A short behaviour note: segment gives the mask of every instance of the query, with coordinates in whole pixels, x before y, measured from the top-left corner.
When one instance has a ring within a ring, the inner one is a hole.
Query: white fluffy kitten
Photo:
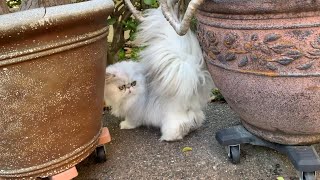
[[[111,65],[106,68],[106,74],[104,94],[104,99],[107,106],[111,106],[111,113],[117,117],[128,118],[125,116],[131,116],[129,111],[133,108],[130,106],[135,106],[138,102],[141,97],[145,96],[145,79],[142,71],[142,67],[139,63],[131,61],[125,61]]]
[[[160,127],[162,135],[160,140],[172,141],[181,139],[192,130],[201,126],[205,118],[204,114],[202,110],[206,105],[209,98],[213,83],[210,75],[206,68],[198,41],[195,35],[190,31],[184,36],[178,36],[171,26],[164,17],[160,8],[156,9],[147,10],[144,21],[138,26],[138,31],[135,44],[141,46],[147,46],[140,54],[141,63],[126,62],[118,63],[107,68],[107,81],[116,83],[106,84],[106,103],[112,106],[112,113],[119,117],[124,117],[125,119],[120,125],[121,129],[131,129],[143,125]],[[133,81],[137,82],[135,87],[132,87],[135,93],[131,93],[127,90],[120,90],[122,85],[132,83]]]

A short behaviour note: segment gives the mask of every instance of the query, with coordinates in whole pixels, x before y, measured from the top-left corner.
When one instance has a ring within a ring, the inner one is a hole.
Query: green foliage
[[[218,101],[225,101],[224,97],[223,96],[220,92],[219,89],[216,88],[212,90],[212,93],[215,97],[215,99],[213,100]]]
[[[144,48],[138,47],[133,47],[130,55],[130,59],[138,61],[139,56],[139,52]]]
[[[151,6],[151,8],[157,8],[159,5],[157,0],[144,0],[143,2],[147,5]]]
[[[118,53],[118,57],[119,61],[125,60],[126,58],[125,54],[126,56],[125,49],[123,48],[121,49],[120,49]]]
[[[118,61],[127,60],[125,59],[130,59],[136,61],[140,60],[139,59],[139,52],[144,48],[142,47],[130,47],[132,48],[126,47],[128,48],[123,48],[119,50],[118,55]]]
[[[196,32],[197,28],[197,19],[194,17],[193,16],[190,24],[190,29],[194,32]]]
[[[134,40],[136,35],[137,28],[139,23],[132,15],[129,9],[125,5],[123,0],[115,0],[115,6],[114,11],[107,20],[108,25],[113,26],[113,35],[108,51],[108,60],[107,64],[111,64],[128,58],[135,60],[139,59],[138,58],[138,54],[141,48],[135,47],[131,47],[130,50],[126,49],[125,46],[129,42]],[[155,8],[159,7],[158,0],[131,0],[132,4],[134,5],[137,10],[143,11],[150,8]],[[128,33],[128,37],[123,34]]]
[[[131,17],[129,18],[125,21],[122,22],[124,26],[124,30],[127,31],[129,31],[129,40],[132,41],[135,39],[135,35],[139,22],[135,19]]]
[[[117,20],[114,18],[110,17],[107,19],[107,23],[109,26],[115,24]]]
[[[13,8],[19,6],[21,4],[21,0],[6,0],[7,5],[11,8]]]

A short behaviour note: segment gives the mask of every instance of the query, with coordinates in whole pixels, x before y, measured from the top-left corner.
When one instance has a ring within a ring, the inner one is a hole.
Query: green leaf
[[[159,6],[159,4],[157,0],[155,3],[151,5],[151,8],[158,8]]]
[[[136,35],[136,33],[132,31],[130,31],[129,36],[130,34],[129,39],[131,41],[133,41],[135,39]]]
[[[132,21],[131,21],[127,22],[127,24],[128,28],[132,30],[136,30],[137,26],[137,24],[136,24]]]
[[[182,152],[192,151],[192,148],[190,147],[184,147],[182,150]]]
[[[198,31],[197,30],[197,19],[194,17],[192,17],[192,19],[190,23],[190,29],[194,32]]]
[[[212,95],[215,96],[214,100],[219,101],[225,101],[225,100],[219,89],[216,88],[212,90]]]
[[[284,178],[280,176],[281,177],[277,177],[277,180],[284,180]]]
[[[156,3],[156,0],[144,0],[144,3],[148,5],[152,5]]]
[[[144,48],[138,47],[134,47],[131,49],[131,51],[132,49],[131,54],[130,58],[133,60],[134,60],[138,61],[139,59],[139,52]]]
[[[116,21],[116,19],[112,17],[108,19],[107,22],[108,25],[113,25]]]
[[[125,50],[123,48],[119,50],[118,54],[119,60],[124,60],[125,58]]]

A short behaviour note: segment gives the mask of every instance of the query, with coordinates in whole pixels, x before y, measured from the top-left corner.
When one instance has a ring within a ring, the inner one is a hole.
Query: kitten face
[[[106,69],[106,87],[112,86],[117,88],[118,94],[119,95],[123,98],[125,98],[133,96],[144,92],[144,77],[137,67],[138,67],[138,63],[125,62],[121,62],[110,66]],[[112,96],[112,94],[109,95]]]
[[[128,83],[118,87],[120,91],[128,91],[128,93],[134,92],[132,91],[135,90],[135,86],[137,85],[137,81],[133,80],[135,81],[133,81],[130,83]]]

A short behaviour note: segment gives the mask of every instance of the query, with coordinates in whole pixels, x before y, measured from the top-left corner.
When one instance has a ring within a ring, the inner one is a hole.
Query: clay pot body
[[[108,27],[106,23],[107,16],[113,11],[113,2],[104,0],[94,0],[86,2],[46,8],[41,8],[4,15],[0,16],[0,127],[0,178],[26,178],[45,177],[53,175],[68,169],[87,157],[96,147],[101,129],[101,120],[103,105],[104,73],[106,58]]]
[[[275,1],[259,0],[235,0],[231,1],[217,0],[206,0],[200,7],[196,15],[198,22],[198,38],[202,47],[207,64],[214,81],[230,106],[242,118],[242,123],[246,129],[258,136],[269,141],[284,144],[310,144],[320,142],[320,37],[320,1],[314,1],[294,0],[290,1],[280,0]]]

